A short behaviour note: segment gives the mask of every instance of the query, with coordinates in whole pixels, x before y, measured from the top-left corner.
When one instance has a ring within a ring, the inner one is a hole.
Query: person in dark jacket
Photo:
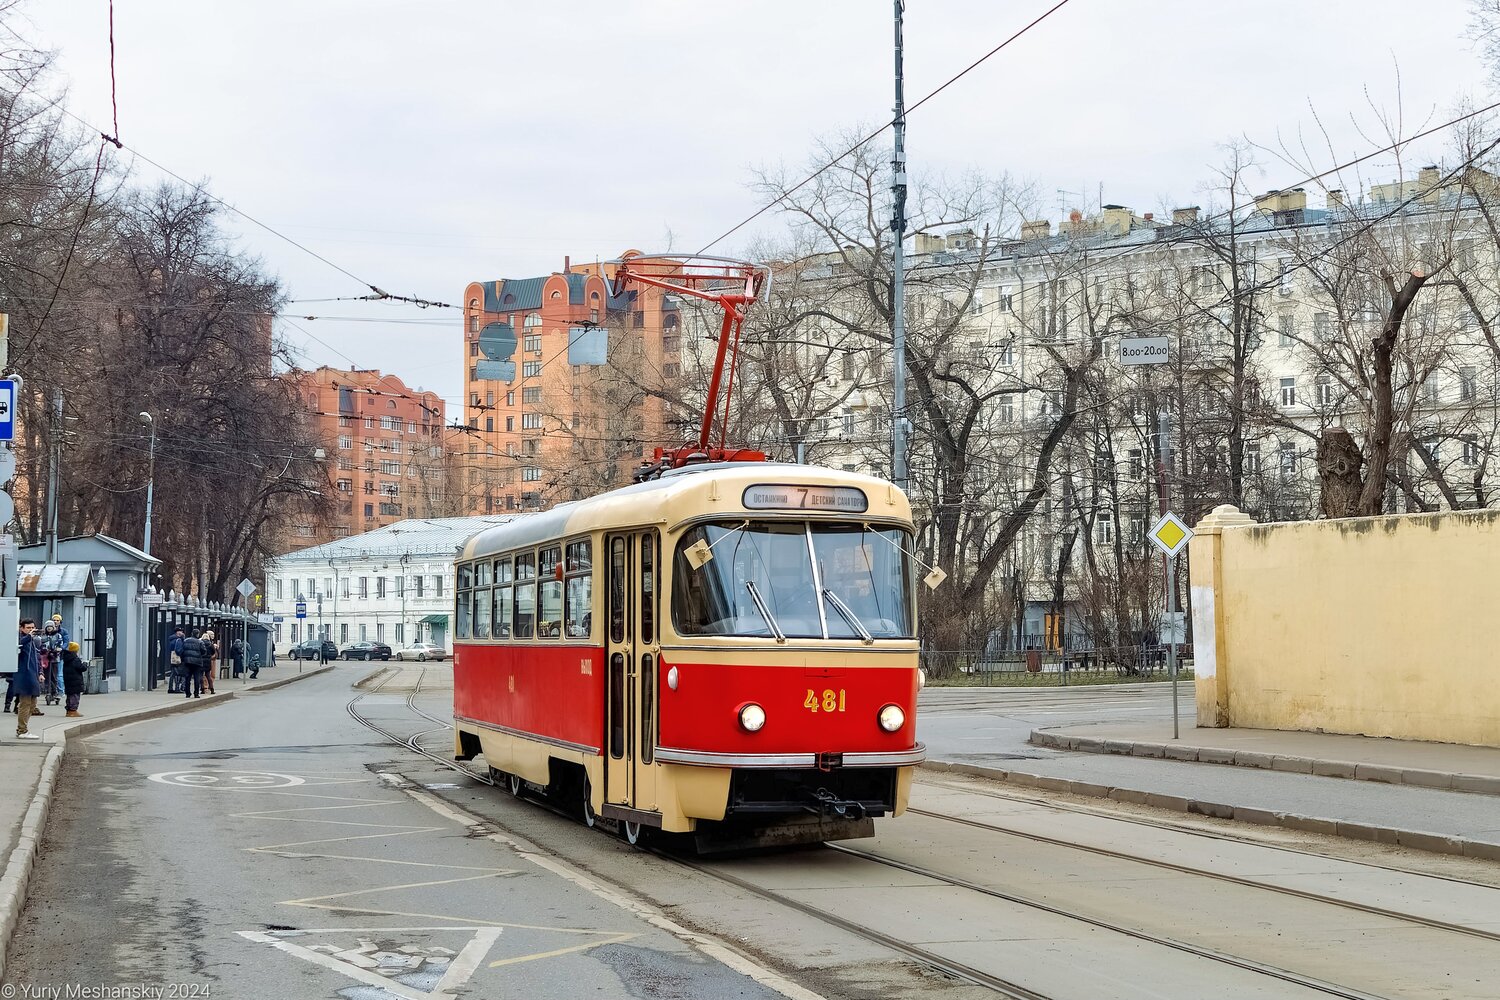
[[[209,665],[209,653],[208,648],[200,637],[194,635],[183,639],[181,656],[186,670],[184,681],[184,695],[187,699],[200,697],[203,689],[204,677]]]
[[[66,717],[81,717],[79,710],[80,698],[85,681],[86,665],[79,654],[80,648],[78,642],[69,642],[62,656],[61,662],[66,688]]]
[[[231,644],[231,654],[233,665],[233,677],[239,677],[243,675],[245,666],[245,645],[242,639],[236,637]]]
[[[33,619],[25,619],[20,622],[18,641],[18,663],[13,688],[17,701],[17,739],[40,740],[39,736],[28,732],[28,721],[32,716],[45,714],[36,710],[36,699],[41,692],[39,651],[33,637],[36,626]]]
[[[175,694],[182,693],[185,679],[189,676],[189,671],[182,657],[183,645],[185,638],[185,629],[181,626],[177,626],[168,644],[169,655],[168,694]]]

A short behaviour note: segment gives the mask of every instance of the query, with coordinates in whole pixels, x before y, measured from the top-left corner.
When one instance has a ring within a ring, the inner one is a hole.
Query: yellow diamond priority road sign
[[[1150,541],[1168,556],[1174,556],[1181,552],[1193,535],[1192,530],[1170,512],[1166,512],[1155,524],[1149,532]]]

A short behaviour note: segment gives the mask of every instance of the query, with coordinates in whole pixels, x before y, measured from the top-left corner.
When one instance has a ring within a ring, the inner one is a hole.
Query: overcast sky
[[[695,249],[760,207],[746,184],[754,164],[803,164],[818,136],[890,116],[891,4],[882,0],[762,0],[758,3],[301,0],[116,0],[115,35],[120,138],[186,178],[207,178],[217,196],[385,290],[458,303],[467,281],[551,273],[568,253],[575,261],[614,257],[625,247]],[[1483,69],[1464,33],[1468,12],[1462,0],[1413,5],[1407,0],[1075,0],[914,114],[908,126],[912,172],[975,167],[1031,179],[1060,218],[1060,189],[1148,210],[1197,201],[1224,143],[1241,136],[1268,145],[1325,123],[1342,158],[1371,150],[1350,115],[1372,127],[1369,101],[1403,111],[1406,134],[1445,118],[1463,98],[1489,104]],[[378,367],[457,402],[463,381],[458,313],[348,302],[294,304],[290,313],[366,319],[296,321],[331,347],[283,324],[308,363]],[[906,22],[908,103],[913,102],[1056,2],[1051,0],[909,0]],[[109,111],[108,0],[31,0],[25,9],[34,41],[54,49],[71,111],[107,128]],[[354,280],[232,215],[225,220],[300,300],[360,294]],[[1300,179],[1266,156],[1258,190]],[[154,183],[160,172],[136,160],[135,178]]]

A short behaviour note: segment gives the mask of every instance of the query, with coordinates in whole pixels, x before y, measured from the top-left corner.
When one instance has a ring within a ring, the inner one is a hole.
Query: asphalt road
[[[1014,759],[1050,759],[1066,755],[1059,751],[1036,747],[1026,743],[1032,728],[1087,722],[1138,722],[1159,720],[1171,725],[1171,684],[1153,683],[1034,688],[929,687],[920,694],[918,711],[918,738],[927,745],[929,756],[942,760],[975,761]],[[1191,723],[1193,690],[1190,681],[1180,685],[1186,719]]]
[[[350,682],[371,669],[361,664],[214,708],[130,726],[69,747],[45,843],[11,952],[5,982],[15,986],[179,985],[176,997],[340,997],[357,1000],[457,995],[481,997],[769,997],[778,995],[630,911],[472,829],[419,790],[397,787],[382,775],[410,761],[346,715]]]

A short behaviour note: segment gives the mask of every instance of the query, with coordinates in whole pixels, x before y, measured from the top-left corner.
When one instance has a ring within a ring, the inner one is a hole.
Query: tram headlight
[[[747,703],[740,708],[738,713],[740,725],[748,732],[757,732],[764,726],[766,719],[766,714],[763,708],[755,703]]]
[[[893,704],[887,704],[878,712],[878,722],[881,728],[888,732],[895,732],[902,728],[905,722],[905,714],[900,706]]]

